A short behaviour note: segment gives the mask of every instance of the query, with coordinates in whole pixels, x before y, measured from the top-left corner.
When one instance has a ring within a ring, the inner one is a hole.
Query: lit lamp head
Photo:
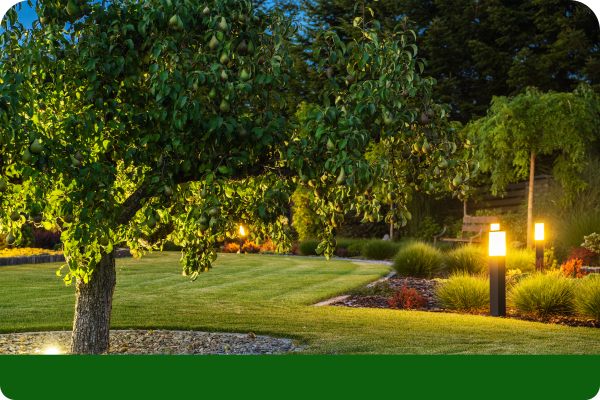
[[[245,236],[245,233],[244,229],[242,225],[240,225],[240,231],[239,231],[241,236]]]
[[[540,241],[544,240],[544,223],[536,223],[535,226],[535,239],[536,241]]]
[[[506,256],[506,238],[505,231],[492,231],[489,235],[489,256]]]
[[[500,229],[500,224],[498,223],[492,223],[490,229],[490,231],[499,231]]]

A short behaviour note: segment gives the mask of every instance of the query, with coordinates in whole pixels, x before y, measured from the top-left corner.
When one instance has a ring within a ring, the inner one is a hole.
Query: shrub
[[[417,232],[416,237],[432,242],[434,236],[439,235],[443,230],[431,216],[425,216],[419,223]]]
[[[572,259],[567,261],[561,265],[560,270],[563,275],[568,278],[582,278],[584,275],[580,270],[583,265],[583,261],[579,259]]]
[[[364,243],[362,247],[362,256],[368,259],[381,260],[387,259],[391,259],[398,251],[401,246],[400,244],[389,240],[372,239]]]
[[[572,314],[574,306],[574,290],[572,281],[560,276],[553,274],[536,274],[522,280],[516,285],[511,290],[508,297],[510,302],[514,307],[518,311],[525,314],[531,314],[539,316],[556,315],[567,315]]]
[[[485,257],[480,247],[468,245],[469,246],[462,246],[448,252],[444,255],[444,261],[446,269],[451,272],[465,271],[471,274],[477,274],[485,272],[487,265],[485,261]]]
[[[21,248],[25,248],[34,247],[35,238],[34,236],[34,232],[32,226],[28,224],[24,224],[21,228],[21,233],[23,237],[21,244],[17,247]]]
[[[258,245],[253,242],[249,241],[247,241],[242,246],[240,251],[244,253],[259,253],[261,250],[261,246]]]
[[[600,231],[600,211],[594,209],[594,211],[575,213],[567,217],[564,222],[560,224],[561,229],[558,232],[558,240],[565,249],[569,249],[571,247],[580,247],[585,236],[591,235],[592,233]]]
[[[259,246],[260,248],[259,252],[275,252],[276,250],[276,248],[274,244],[270,238],[267,239],[267,240],[262,243],[263,244]]]
[[[385,280],[384,281],[378,282],[371,286],[365,286],[349,291],[348,294],[356,296],[374,296],[378,295],[387,297],[393,295],[394,291],[391,287],[389,281]]]
[[[419,242],[414,242],[400,249],[396,256],[392,267],[402,276],[407,276],[429,278],[436,274],[442,267],[442,257],[441,253],[430,245]]]
[[[531,249],[523,249],[519,250],[515,249],[512,249],[507,251],[506,257],[505,261],[507,270],[511,269],[515,270],[518,269],[525,273],[531,273],[535,272],[535,250]]]
[[[341,248],[337,248],[336,251],[336,255],[339,257],[348,257],[349,255],[349,251],[347,249]]]
[[[592,279],[584,279],[577,288],[575,295],[575,307],[578,314],[584,317],[600,320],[600,279],[594,278]],[[589,274],[592,275],[599,275],[597,274]]]
[[[349,256],[353,257],[362,255],[362,248],[364,244],[364,241],[360,240],[359,240],[349,245],[347,249],[349,253]]]
[[[584,243],[581,244],[581,246],[591,251],[596,253],[600,253],[600,235],[595,232],[587,236],[584,236]]]
[[[407,309],[422,308],[426,306],[429,298],[425,295],[423,289],[419,294],[414,288],[408,289],[405,283],[401,290],[396,290],[393,297],[387,300],[391,307],[395,309]]]
[[[571,260],[578,259],[582,260],[583,264],[587,266],[595,265],[598,257],[598,254],[584,247],[571,247],[569,257],[568,255],[567,260]]]
[[[33,231],[34,241],[34,248],[53,249],[57,243],[61,243],[60,237],[61,233],[57,231],[57,232],[48,231],[43,229],[37,229]]]
[[[233,242],[232,242],[222,247],[221,250],[224,253],[237,253],[239,249],[240,251],[240,246],[237,244]]]
[[[301,254],[305,256],[312,255],[317,255],[316,250],[317,246],[319,245],[319,241],[315,240],[305,240],[299,244],[299,250]]]
[[[292,196],[292,207],[293,211],[292,218],[292,224],[298,235],[298,239],[301,241],[305,240],[313,236],[317,235],[319,227],[317,222],[318,220],[318,216],[313,209],[309,199],[309,188],[301,185],[298,185]]]
[[[483,276],[471,276],[464,272],[457,272],[448,279],[435,288],[435,297],[441,308],[452,310],[465,311],[484,310],[489,309],[490,296],[489,289],[489,280]]]

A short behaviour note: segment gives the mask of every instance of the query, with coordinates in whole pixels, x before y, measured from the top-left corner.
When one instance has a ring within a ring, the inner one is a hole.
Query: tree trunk
[[[394,230],[394,224],[392,221],[390,224],[390,240],[394,239],[393,238]],[[391,202],[390,205],[390,210],[393,210],[393,202]]]
[[[534,235],[533,212],[534,184],[535,157],[535,152],[532,150],[531,154],[530,169],[529,191],[527,223],[527,246],[532,249],[534,245]]]
[[[101,261],[92,275],[90,281],[86,284],[81,280],[77,279],[76,302],[71,348],[72,354],[102,354],[109,351],[109,336],[113,294],[116,283],[115,250],[110,253],[102,253]]]

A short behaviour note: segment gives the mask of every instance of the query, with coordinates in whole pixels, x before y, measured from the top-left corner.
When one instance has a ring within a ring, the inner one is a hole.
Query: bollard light
[[[239,254],[241,254],[241,250],[243,246],[244,241],[245,231],[242,225],[240,225],[239,234],[240,232],[239,250],[236,252]]]
[[[535,226],[535,236],[534,234],[535,239],[536,261],[536,269],[543,270],[544,246],[545,233],[544,230],[544,223],[536,223]]]
[[[500,229],[500,224],[498,223],[492,223],[490,227],[490,231],[499,231]]]
[[[490,292],[490,314],[493,316],[506,316],[506,299],[505,276],[506,237],[505,231],[492,231],[489,235],[489,262]]]

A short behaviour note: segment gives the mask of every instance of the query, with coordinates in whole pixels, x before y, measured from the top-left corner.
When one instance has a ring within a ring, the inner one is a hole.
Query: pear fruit
[[[327,144],[326,143],[327,150],[331,151],[335,149],[335,144],[330,140],[332,139],[328,139]]]
[[[438,164],[439,168],[443,170],[444,169],[448,168],[448,163],[446,159],[442,158],[440,162]]]
[[[344,185],[345,185],[346,177],[345,169],[341,167],[341,171],[336,181],[337,185],[341,186]]]
[[[208,6],[206,6],[203,11],[203,14],[206,16],[210,15],[210,10]]]
[[[434,114],[433,110],[429,109],[428,108],[427,115],[429,119],[433,119],[434,118]]]
[[[223,51],[220,58],[220,63],[224,65],[229,63],[230,59],[226,51]]]
[[[73,166],[77,168],[82,168],[83,166],[82,162],[78,160],[72,155],[70,155],[71,161]]]
[[[66,9],[67,13],[71,16],[78,14],[80,10],[78,8],[73,0],[69,0],[67,4]]]
[[[212,50],[216,50],[218,47],[220,43],[218,39],[213,35],[213,36],[209,43],[209,48]]]
[[[242,54],[243,55],[247,53],[248,47],[245,40],[243,40],[238,44],[237,49],[238,53]]]
[[[218,29],[224,32],[226,31],[228,27],[227,22],[225,18],[226,17],[222,17],[220,23],[218,25]]]
[[[6,235],[5,241],[7,244],[12,245],[15,241],[16,239],[12,233],[12,231],[10,231],[7,236]]]
[[[407,88],[405,91],[404,89],[402,96],[405,98],[409,97],[410,92]]]
[[[228,78],[228,76],[225,70],[224,70],[221,72],[220,79],[222,82],[227,82]]]
[[[429,121],[425,113],[422,113],[421,116],[418,121],[419,125],[423,126],[427,125]]]
[[[250,79],[250,75],[245,68],[244,68],[241,73],[240,78],[244,81],[246,81]]]
[[[230,106],[226,100],[224,99],[223,99],[220,105],[220,110],[223,112],[228,112],[230,110]]]
[[[0,193],[6,192],[8,190],[8,186],[6,180],[5,182],[4,178],[0,177]]]
[[[411,153],[409,148],[407,147],[405,147],[405,148],[401,154],[402,158],[406,159],[410,158]]]
[[[262,56],[260,56],[258,60],[258,64],[262,64],[261,65],[265,63],[265,58]]]
[[[148,219],[147,220],[147,224],[151,229],[155,228],[156,224],[156,221],[153,215],[150,215]]]
[[[462,183],[462,179],[460,175],[458,175],[453,179],[452,184],[456,187],[460,186]]]
[[[32,219],[34,223],[41,223],[43,220],[43,216],[41,215],[35,215],[37,216],[32,216]]]
[[[45,25],[49,23],[50,22],[50,18],[45,16],[44,16],[39,19],[39,20],[41,24]]]
[[[20,215],[15,209],[10,216],[11,220],[14,222],[18,221],[20,219]]]
[[[351,84],[355,82],[355,75],[353,74],[351,74],[346,77],[346,78],[349,84]]]
[[[163,192],[165,196],[170,197],[171,197],[173,193],[172,189],[168,186],[165,186]]]
[[[36,138],[30,147],[31,152],[34,154],[39,154],[43,151],[43,147],[42,146],[39,142],[37,138]]]
[[[247,136],[247,132],[245,128],[244,127],[240,127],[238,133],[238,138],[242,140],[246,138]]]
[[[32,159],[32,155],[29,150],[30,149],[26,149],[23,154],[22,157],[22,161],[26,163],[30,163]]]
[[[82,154],[78,151],[74,154],[74,158],[77,160],[82,161],[83,159],[83,158]]]
[[[250,41],[247,46],[247,53],[250,54],[254,54],[255,50],[255,48],[252,41]]]
[[[217,93],[215,88],[213,87],[210,91],[208,95],[209,98],[211,99],[215,99],[217,97]]]
[[[326,72],[326,76],[329,78],[333,76],[334,75],[334,71],[333,67],[328,67],[325,72]]]
[[[422,150],[425,154],[427,154],[431,153],[431,147],[426,141],[423,145]]]
[[[172,16],[169,21],[169,25],[175,30],[180,30],[183,28],[183,24],[181,19],[178,14],[176,14]]]
[[[69,214],[62,216],[62,220],[66,223],[70,223],[73,222],[73,216]]]
[[[207,193],[206,188],[203,188],[201,192],[200,196],[202,199],[206,199],[207,195]]]
[[[393,122],[393,118],[392,118],[390,113],[385,113],[384,118],[384,124],[387,125],[391,125]]]
[[[214,218],[216,218],[219,214],[219,213],[218,209],[214,208],[211,208],[209,211],[209,215]]]

